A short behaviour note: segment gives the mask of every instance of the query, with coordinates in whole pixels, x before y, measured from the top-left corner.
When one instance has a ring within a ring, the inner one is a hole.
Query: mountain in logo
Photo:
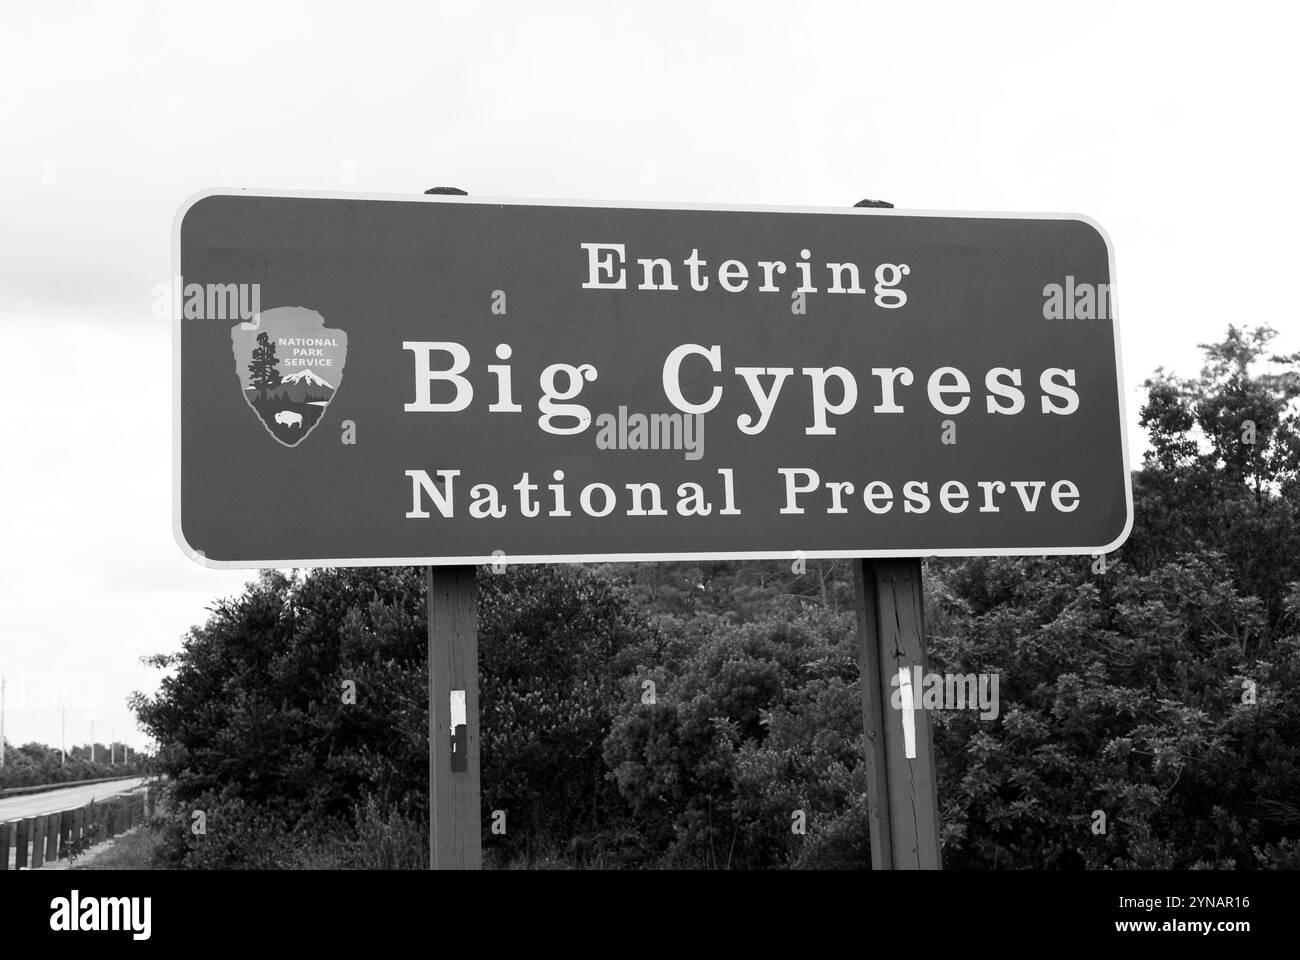
[[[244,399],[276,441],[292,448],[305,439],[321,419],[340,386],[347,353],[347,333],[341,329],[326,327],[322,314],[302,307],[284,307],[262,312],[250,323],[238,323],[231,329],[232,351]]]
[[[328,382],[314,373],[309,369],[303,369],[300,372],[282,377],[284,383],[302,384],[315,385],[330,387]]]
[[[296,403],[312,403],[327,402],[333,397],[334,389],[328,381],[305,368],[297,373],[281,377],[280,384],[272,389],[271,395],[275,398]],[[245,392],[251,401],[260,395],[260,389],[250,383]]]

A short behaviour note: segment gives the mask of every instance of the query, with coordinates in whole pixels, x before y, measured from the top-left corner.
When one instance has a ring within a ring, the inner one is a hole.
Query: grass
[[[116,838],[114,842],[98,850],[91,848],[70,867],[74,870],[145,870],[156,869],[154,862],[154,852],[159,842],[157,832],[142,826]]]

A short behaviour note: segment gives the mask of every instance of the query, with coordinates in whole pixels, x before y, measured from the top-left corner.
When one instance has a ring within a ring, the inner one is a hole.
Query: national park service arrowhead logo
[[[261,312],[252,322],[236,324],[230,331],[236,372],[244,398],[269,433],[279,442],[292,448],[301,442],[317,425],[341,384],[347,352],[347,334],[343,329],[327,328],[322,314],[302,307],[283,307]]]

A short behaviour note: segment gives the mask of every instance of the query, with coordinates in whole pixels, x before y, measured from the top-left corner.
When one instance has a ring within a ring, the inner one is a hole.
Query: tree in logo
[[[250,387],[259,390],[259,402],[266,403],[268,390],[275,389],[281,385],[282,379],[276,367],[277,361],[274,343],[270,341],[267,333],[263,332],[257,335],[257,346],[253,349],[249,370],[251,374]]]

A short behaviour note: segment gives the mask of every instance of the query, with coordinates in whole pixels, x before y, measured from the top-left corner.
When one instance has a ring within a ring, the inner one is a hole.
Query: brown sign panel
[[[213,566],[477,563],[639,559],[1086,553],[1110,552],[1127,537],[1132,515],[1110,246],[1097,224],[1079,216],[924,213],[873,209],[701,208],[431,197],[306,196],[232,191],[207,193],[190,200],[177,216],[175,525],[179,542],[194,558]]]

